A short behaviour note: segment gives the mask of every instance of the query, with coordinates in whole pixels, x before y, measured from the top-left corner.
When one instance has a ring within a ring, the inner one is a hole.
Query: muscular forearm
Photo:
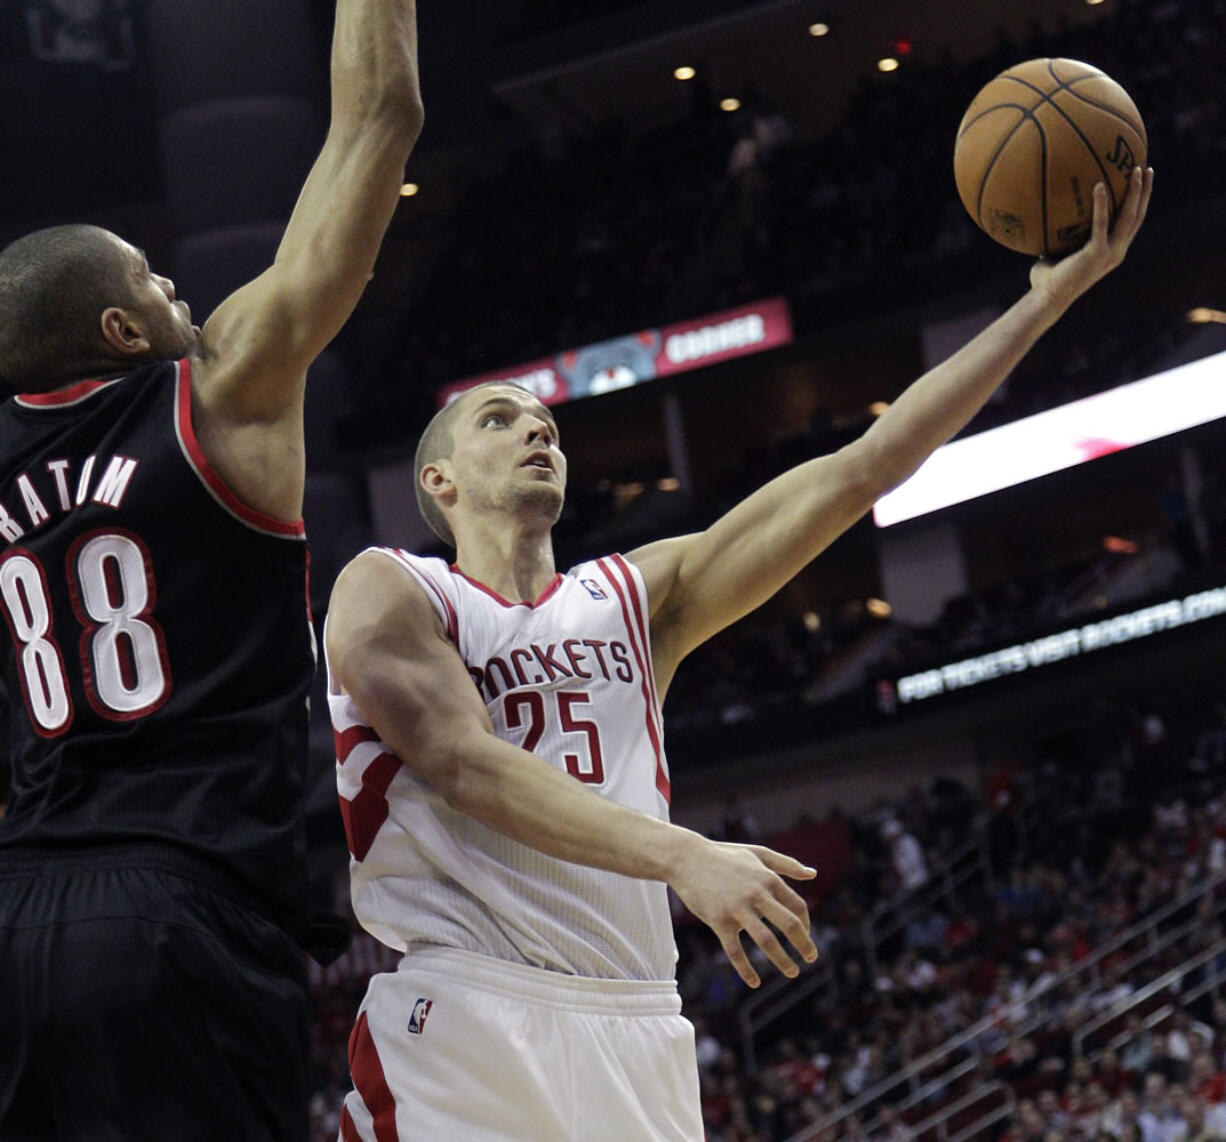
[[[332,121],[334,128],[354,121],[363,122],[384,114],[420,126],[421,100],[418,66],[418,43],[415,0],[338,0],[331,60]]]
[[[1069,302],[1033,288],[969,343],[910,385],[859,441],[865,464],[874,474],[879,495],[907,479],[933,451],[963,429],[1037,341],[1062,316]]]
[[[431,781],[441,790],[449,805],[510,838],[556,858],[639,878],[670,882],[690,854],[707,843],[700,835],[611,801],[550,764],[489,734],[473,734],[465,741],[455,743],[445,761],[432,768]]]

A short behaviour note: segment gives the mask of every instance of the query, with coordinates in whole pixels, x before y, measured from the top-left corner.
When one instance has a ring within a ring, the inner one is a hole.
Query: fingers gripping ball
[[[1082,62],[1060,58],[1030,60],[1010,68],[988,83],[973,100],[959,127],[954,155],[955,177],[960,198],[976,223],[992,238],[1011,249],[1030,255],[1057,258],[1083,245],[1091,231],[1094,183],[1105,182],[1113,216],[1125,197],[1132,168],[1147,165],[1147,136],[1140,114],[1125,89],[1097,68]]]

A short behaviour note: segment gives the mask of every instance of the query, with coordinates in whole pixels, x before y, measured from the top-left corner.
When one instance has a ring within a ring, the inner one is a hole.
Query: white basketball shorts
[[[350,1040],[349,1055],[355,1090],[347,1096],[341,1120],[340,1142],[700,1142],[703,1138],[693,1027],[682,1015],[674,982],[631,982],[572,977],[453,949],[429,948],[410,951],[396,972],[372,977]]]

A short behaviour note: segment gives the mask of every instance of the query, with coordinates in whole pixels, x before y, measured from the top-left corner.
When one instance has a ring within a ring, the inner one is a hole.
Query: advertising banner
[[[562,352],[554,357],[458,380],[438,390],[438,404],[440,408],[471,387],[491,381],[506,381],[526,388],[547,405],[598,395],[739,357],[755,354],[792,342],[793,333],[789,309],[785,298],[774,298],[659,328],[643,330],[613,339]]]

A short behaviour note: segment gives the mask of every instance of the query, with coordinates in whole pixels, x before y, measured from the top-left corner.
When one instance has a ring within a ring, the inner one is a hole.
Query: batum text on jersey
[[[137,459],[118,455],[100,460],[96,455],[89,455],[77,471],[70,459],[54,459],[46,462],[42,471],[36,468],[19,473],[14,481],[22,506],[17,506],[15,497],[8,504],[0,503],[0,538],[11,544],[50,520],[53,515],[63,515],[90,502],[119,509],[139,464]]]

